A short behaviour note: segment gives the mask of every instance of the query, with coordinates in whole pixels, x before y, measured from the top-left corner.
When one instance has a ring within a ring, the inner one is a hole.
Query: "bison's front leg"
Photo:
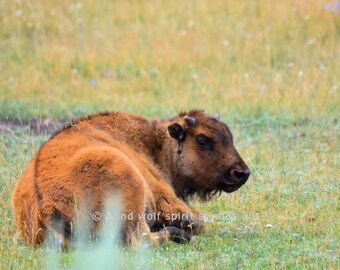
[[[178,228],[182,229],[188,232],[193,235],[199,233],[203,229],[204,225],[204,221],[202,216],[196,211],[192,209],[182,201],[179,199],[172,193],[163,194],[160,199],[159,197],[158,204],[158,209],[161,214],[160,217],[160,221],[162,226],[174,226]]]
[[[167,217],[169,220],[171,226],[175,226],[184,230],[188,232],[193,235],[197,234],[202,231],[202,230],[204,226],[204,221],[201,215],[196,211],[192,209],[188,206],[181,202],[182,205],[177,205],[177,208],[173,208],[173,212],[169,213]]]
[[[204,221],[202,217],[198,212],[192,209],[175,195],[173,189],[161,175],[155,170],[149,167],[149,170],[145,172],[147,175],[146,179],[148,182],[148,187],[149,189],[155,204],[155,206],[152,210],[152,212],[156,212],[157,218],[153,221],[151,226],[151,230],[158,231],[165,227],[169,227],[169,226],[178,228],[190,233],[191,234],[197,234],[203,229],[204,225]]]

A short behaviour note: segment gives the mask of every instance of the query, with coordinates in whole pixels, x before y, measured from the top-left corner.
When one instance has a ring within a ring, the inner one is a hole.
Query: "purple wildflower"
[[[104,76],[108,78],[112,77],[112,71],[111,73],[110,69],[106,69],[104,72]]]
[[[330,11],[335,15],[337,15],[339,11],[338,9],[340,8],[340,4],[339,1],[334,1],[333,5],[330,3],[326,3],[325,8],[325,9]]]
[[[91,79],[90,82],[91,87],[92,86],[96,86],[97,85],[97,81],[95,79]]]

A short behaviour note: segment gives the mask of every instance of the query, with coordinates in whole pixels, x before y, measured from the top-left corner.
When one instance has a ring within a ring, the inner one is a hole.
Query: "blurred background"
[[[338,2],[314,1],[268,1],[112,1],[105,0],[91,1],[15,1],[1,0],[0,5],[0,117],[27,119],[34,117],[70,118],[102,110],[123,110],[150,116],[165,117],[193,107],[205,108],[208,112],[235,115],[260,116],[264,114],[279,115],[295,119],[321,114],[336,109],[338,98],[340,15]]]

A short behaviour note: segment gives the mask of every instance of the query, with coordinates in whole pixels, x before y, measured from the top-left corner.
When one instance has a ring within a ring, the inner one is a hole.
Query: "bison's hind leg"
[[[130,159],[124,152],[119,149],[105,146],[100,146],[83,149],[76,154],[69,163],[68,169],[72,178],[74,183],[80,183],[86,181],[92,192],[90,200],[94,212],[102,212],[107,200],[112,200],[111,204],[115,205],[115,195],[117,191],[122,202],[122,212],[128,219],[122,220],[124,240],[128,246],[137,247],[143,245],[144,237],[152,245],[156,246],[164,242],[171,240],[179,243],[183,239],[191,239],[182,229],[172,227],[168,229],[163,229],[158,232],[150,232],[150,228],[143,218],[146,204],[154,204],[152,197],[147,195],[147,182],[134,159]],[[104,221],[106,215],[104,214],[98,223],[94,228],[93,233],[97,233]],[[63,234],[63,230],[54,230],[66,239],[67,234]],[[80,188],[76,188],[80,192]],[[112,193],[113,198],[110,199]]]

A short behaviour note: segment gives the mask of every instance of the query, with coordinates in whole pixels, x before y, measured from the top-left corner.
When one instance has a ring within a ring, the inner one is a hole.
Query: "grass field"
[[[251,180],[235,194],[224,195],[206,204],[193,202],[193,206],[208,216],[206,231],[187,246],[170,244],[160,248],[137,251],[126,250],[114,251],[107,249],[82,256],[83,261],[98,253],[97,262],[110,261],[118,269],[116,258],[120,258],[121,268],[158,269],[340,269],[339,169],[340,101],[339,91],[340,65],[340,9],[334,1],[257,0],[201,1],[42,1],[0,0],[0,119],[18,119],[25,121],[35,118],[69,119],[104,110],[120,110],[141,114],[148,118],[165,118],[191,108],[203,108],[211,114],[219,113],[234,133],[236,147],[252,170]],[[51,268],[56,258],[44,248],[33,249],[20,242],[13,222],[10,196],[15,183],[38,148],[49,137],[45,135],[33,136],[30,131],[17,128],[0,135],[0,221],[2,233],[0,237],[0,269],[32,269]],[[79,263],[77,251],[60,255],[59,268],[73,268],[75,261]]]

